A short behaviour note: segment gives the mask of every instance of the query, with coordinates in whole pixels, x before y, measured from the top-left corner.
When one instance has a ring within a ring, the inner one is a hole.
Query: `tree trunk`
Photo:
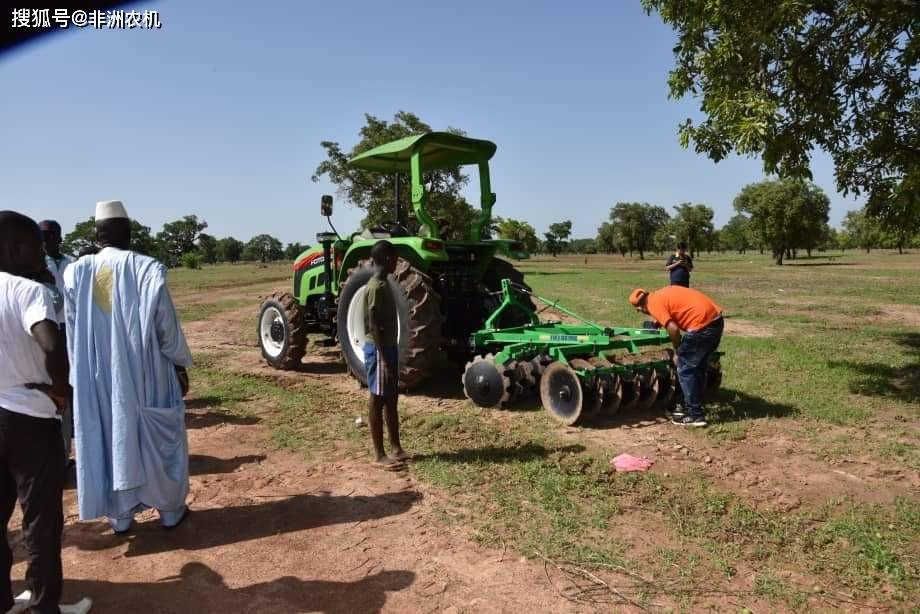
[[[903,255],[903,250],[902,245],[900,242],[898,245],[898,251],[899,255]]]
[[[870,252],[870,248],[868,247],[864,248],[866,249],[866,253],[869,254]]]
[[[784,254],[788,251],[781,248],[774,251],[774,256],[775,264],[779,266],[783,266],[783,258]]]
[[[642,249],[638,249],[639,253],[640,260],[644,260],[644,252]]]
[[[806,248],[807,256],[810,258],[812,254],[812,249],[810,248]]]

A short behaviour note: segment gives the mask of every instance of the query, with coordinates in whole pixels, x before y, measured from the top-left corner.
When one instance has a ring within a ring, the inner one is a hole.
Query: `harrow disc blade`
[[[480,407],[497,407],[508,401],[510,397],[510,381],[504,373],[505,369],[494,362],[494,357],[490,354],[485,357],[478,356],[471,362],[467,363],[462,379],[464,392],[467,398]]]
[[[563,363],[555,362],[547,367],[540,381],[540,392],[542,404],[556,420],[566,425],[571,425],[576,423],[582,415],[583,400],[582,387],[578,377],[573,370]]]
[[[599,378],[595,376],[579,381],[582,385],[583,404],[582,415],[586,417],[592,417],[597,415],[600,411],[603,401],[603,396],[599,386]],[[576,369],[593,370],[594,366],[589,360],[583,359],[573,359],[569,361],[571,368]]]
[[[639,388],[636,375],[633,373],[626,377],[621,378],[622,384],[622,401],[620,407],[620,412],[633,411],[639,402]]]
[[[637,375],[636,379],[638,386],[638,400],[635,407],[639,411],[645,412],[649,410],[655,403],[658,397],[659,391],[659,385],[656,371],[653,369],[641,369]]]
[[[599,394],[601,398],[601,411],[609,415],[614,415],[619,409],[622,403],[622,383],[619,377],[615,374],[605,374],[597,377],[597,386]],[[613,365],[609,361],[602,357],[593,357],[589,360],[594,367],[609,367]]]
[[[672,411],[676,403],[679,390],[679,384],[672,364],[667,367],[659,367],[658,371],[659,393],[657,403],[657,407],[665,411]]]
[[[722,378],[722,371],[720,362],[716,361],[709,363],[707,367],[707,374],[704,392],[705,399],[709,401],[713,400],[716,396],[721,386]]]

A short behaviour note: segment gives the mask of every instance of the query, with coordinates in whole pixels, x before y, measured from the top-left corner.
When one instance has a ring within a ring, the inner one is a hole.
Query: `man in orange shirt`
[[[707,425],[702,404],[702,396],[706,379],[706,372],[710,355],[717,350],[723,334],[724,324],[721,308],[702,292],[681,286],[672,285],[651,293],[639,288],[630,293],[629,301],[638,311],[651,316],[662,326],[666,328],[676,351],[677,360],[676,365],[678,377],[684,400],[684,408],[676,410],[671,421],[677,425],[703,427]]]

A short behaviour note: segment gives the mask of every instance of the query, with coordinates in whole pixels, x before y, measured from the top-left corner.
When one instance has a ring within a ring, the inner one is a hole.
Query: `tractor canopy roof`
[[[435,170],[477,163],[491,159],[496,150],[496,145],[490,141],[470,138],[445,132],[431,132],[423,134],[407,137],[371,149],[354,157],[349,161],[350,165],[360,169],[382,172],[408,172],[410,168],[410,159],[414,152],[419,151],[422,159],[421,163],[424,170]]]

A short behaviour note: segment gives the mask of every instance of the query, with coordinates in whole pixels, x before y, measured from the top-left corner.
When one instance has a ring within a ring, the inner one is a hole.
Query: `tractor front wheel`
[[[441,297],[434,288],[431,278],[405,260],[400,258],[395,271],[388,281],[395,299],[397,309],[400,364],[399,387],[404,390],[415,388],[433,374],[437,367],[441,353],[441,334],[443,319],[441,312]],[[352,269],[342,287],[338,303],[337,324],[340,347],[345,361],[351,374],[363,385],[367,385],[363,348],[366,338],[366,285],[375,272],[370,261],[362,261],[356,268]]]
[[[306,352],[307,338],[303,309],[292,294],[285,292],[276,292],[262,303],[259,313],[257,331],[263,358],[273,367],[286,370],[295,369],[300,363]]]

